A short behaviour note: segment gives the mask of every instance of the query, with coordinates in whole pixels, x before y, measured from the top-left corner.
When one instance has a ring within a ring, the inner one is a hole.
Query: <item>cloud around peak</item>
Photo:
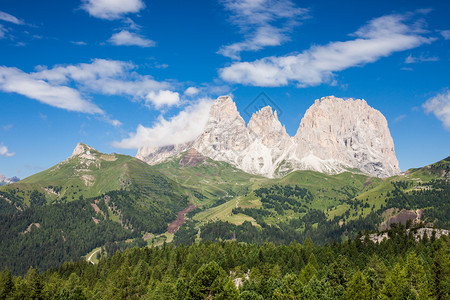
[[[219,74],[222,79],[231,83],[237,83],[245,85],[274,87],[283,86],[293,83],[300,87],[315,86],[327,82],[332,82],[334,73],[352,67],[374,62],[395,52],[411,49],[426,43],[430,43],[435,39],[424,36],[425,31],[421,26],[421,22],[408,22],[411,17],[411,14],[392,14],[373,19],[352,34],[356,38],[346,41],[331,42],[322,46],[314,46],[298,54],[267,57],[250,62],[237,62],[219,70]]]
[[[113,143],[113,146],[118,148],[135,149],[145,146],[150,147],[160,147],[175,144],[180,144],[192,141],[202,134],[208,119],[209,113],[213,100],[209,98],[201,98],[181,111],[176,115],[169,119],[160,116],[156,122],[150,127],[146,127],[142,125],[138,126],[135,133],[130,133],[129,137]]]

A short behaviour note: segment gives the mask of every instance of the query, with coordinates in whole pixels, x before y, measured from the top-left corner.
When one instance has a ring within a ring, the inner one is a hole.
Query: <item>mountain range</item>
[[[80,142],[69,158],[46,170],[14,183],[0,186],[0,268],[7,267],[17,273],[24,274],[31,264],[41,270],[57,267],[62,262],[84,257],[92,263],[93,254],[111,255],[117,251],[136,246],[157,246],[165,243],[190,244],[199,240],[221,241],[230,240],[248,243],[263,243],[267,241],[278,243],[303,242],[309,238],[316,244],[330,243],[356,237],[358,231],[383,230],[395,223],[429,224],[449,230],[450,157],[430,165],[400,173],[386,119],[363,100],[346,100],[330,97],[318,99],[306,113],[295,136],[289,137],[277,117],[277,112],[266,106],[254,114],[247,125],[239,114],[231,97],[220,97],[213,105],[203,134],[189,143],[158,148],[141,148],[136,158],[115,153],[106,154]]]
[[[292,137],[288,135],[285,128],[278,119],[277,112],[267,106],[254,113],[247,125],[239,113],[233,100],[228,96],[222,96],[215,101],[210,110],[208,120],[202,134],[194,140],[183,144],[167,145],[163,147],[142,146],[138,151],[136,157],[152,165],[163,162],[170,157],[190,149],[214,160],[227,162],[248,173],[273,178],[282,177],[296,170],[311,170],[329,174],[337,174],[348,170],[355,169],[369,175],[383,178],[399,174],[398,161],[395,154],[394,145],[385,117],[377,110],[369,106],[365,100],[342,99],[330,96],[319,99],[307,110],[301,121],[296,135]]]
[[[18,182],[20,179],[19,178],[15,176],[10,178],[6,178],[4,175],[0,174],[0,186],[13,183]]]

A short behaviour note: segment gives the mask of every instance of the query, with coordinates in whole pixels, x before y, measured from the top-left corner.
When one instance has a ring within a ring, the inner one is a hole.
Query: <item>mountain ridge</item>
[[[20,181],[20,179],[18,177],[14,176],[10,178],[6,178],[6,176],[4,176],[4,175],[0,173],[0,186],[9,184],[14,183]]]
[[[343,99],[332,96],[324,97],[315,101],[305,114],[301,121],[295,136],[288,136],[285,127],[278,119],[277,113],[269,105],[252,114],[247,126],[240,115],[232,98],[228,96],[220,96],[212,105],[206,125],[202,134],[194,140],[187,143],[156,147],[144,146],[138,149],[136,157],[152,165],[164,162],[167,158],[192,148],[201,154],[215,160],[228,162],[246,172],[271,178],[281,177],[295,170],[312,170],[330,174],[336,174],[352,169],[357,169],[369,175],[383,178],[399,174],[398,160],[395,155],[394,145],[385,117],[377,110],[369,106],[365,100]]]

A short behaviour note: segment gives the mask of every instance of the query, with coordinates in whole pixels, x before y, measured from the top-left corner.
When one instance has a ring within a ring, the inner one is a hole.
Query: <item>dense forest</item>
[[[187,204],[187,200],[177,195],[173,196],[173,201],[165,201],[154,197],[149,190],[137,187],[130,190],[112,191],[98,197],[86,199],[82,196],[77,200],[65,203],[55,203],[51,205],[45,205],[45,198],[41,193],[32,191],[31,206],[22,210],[15,209],[16,199],[12,193],[1,194],[11,200],[9,204],[4,198],[0,198],[0,268],[8,267],[14,274],[24,274],[31,265],[42,271],[58,266],[65,261],[74,261],[89,253],[92,249],[106,245],[108,249],[114,250],[129,247],[123,244],[133,238],[135,245],[146,245],[142,238],[144,232],[163,233],[167,228],[167,224],[176,217],[176,211],[183,209]]]
[[[394,184],[394,190],[390,193],[388,193],[386,201],[386,208],[395,207],[399,207],[407,209],[424,209],[424,219],[429,222],[433,222],[437,226],[443,228],[450,228],[450,207],[449,203],[450,195],[450,181],[440,179],[442,180],[432,180],[429,182],[423,183],[419,186],[413,187],[413,183],[409,181],[402,182],[402,181],[392,183]]]
[[[41,274],[31,267],[23,277],[14,277],[7,268],[0,273],[0,299],[135,299],[139,298],[152,299],[363,299],[450,299],[450,240],[447,236],[437,239],[432,235],[417,242],[408,234],[403,226],[397,226],[389,232],[389,239],[377,245],[364,236],[343,242],[317,246],[308,238],[303,244],[294,242],[284,245],[265,243],[260,245],[231,242],[204,242],[187,245],[167,245],[151,248],[134,248],[119,252],[108,258],[102,258],[96,266],[84,261],[65,262],[61,267]]]

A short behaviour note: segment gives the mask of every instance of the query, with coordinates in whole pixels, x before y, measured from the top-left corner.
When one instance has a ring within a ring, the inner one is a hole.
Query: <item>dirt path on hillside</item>
[[[91,260],[92,256],[101,250],[102,249],[99,249],[97,250],[90,255],[88,259],[88,261],[92,264],[96,264],[92,261]]]
[[[172,223],[168,225],[168,230],[167,228],[168,233],[175,233],[185,221],[185,214],[192,211],[198,207],[191,203],[190,202],[187,208],[183,210],[178,212],[177,218]]]

